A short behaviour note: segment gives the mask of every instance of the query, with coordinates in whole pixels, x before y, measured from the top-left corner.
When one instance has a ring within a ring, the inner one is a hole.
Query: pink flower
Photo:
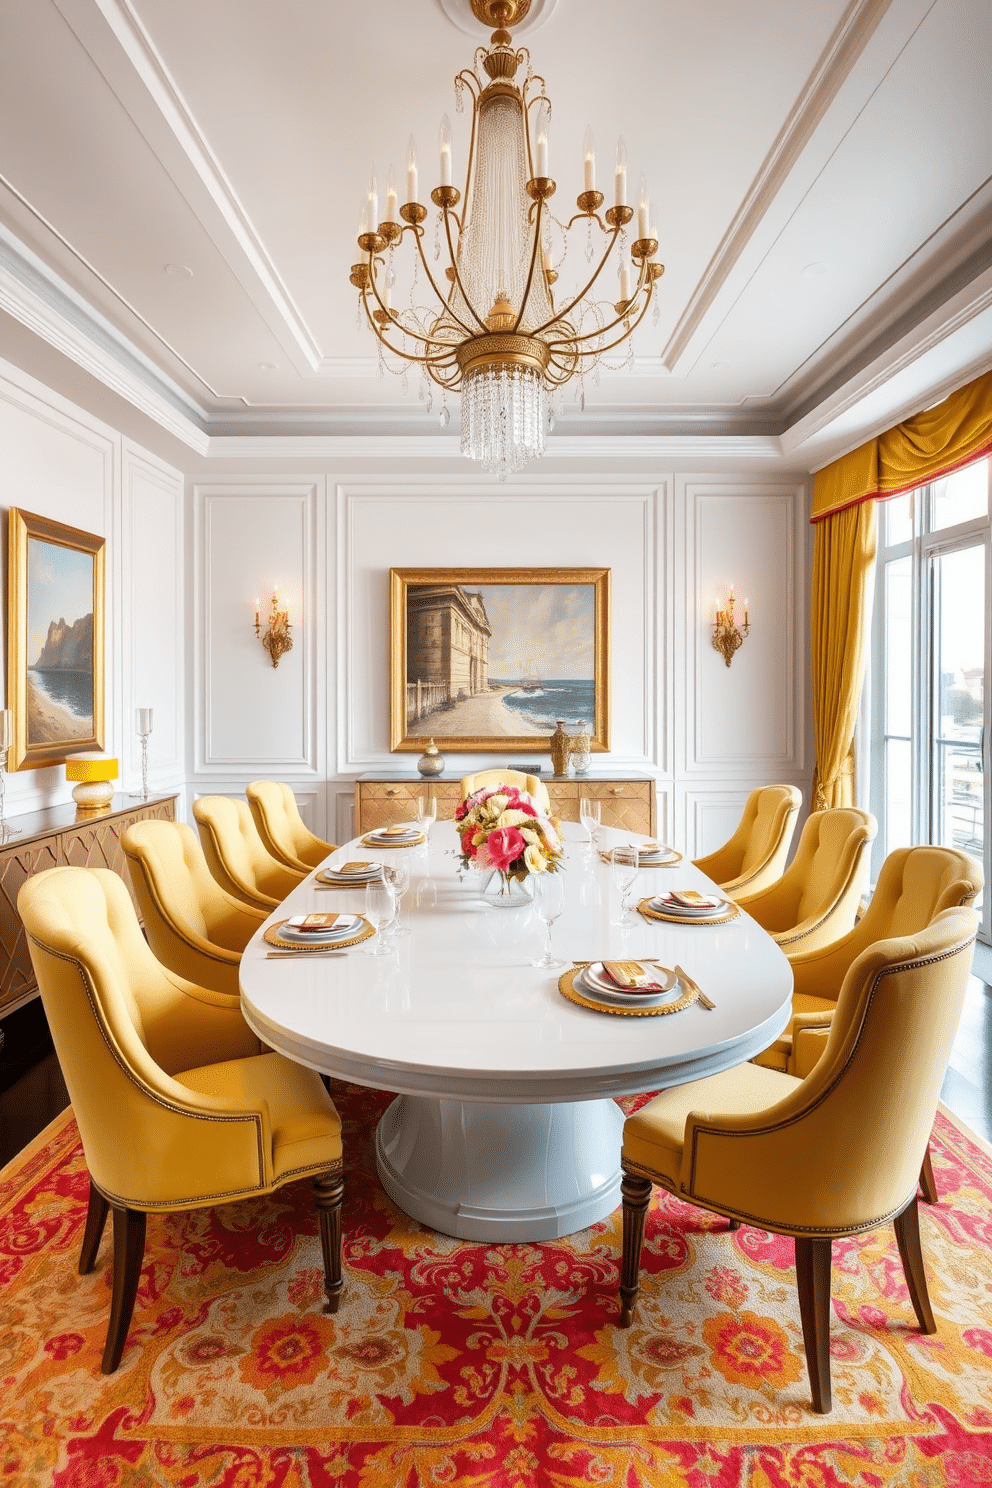
[[[514,860],[522,856],[526,847],[526,843],[520,830],[515,827],[507,827],[496,830],[489,834],[486,845],[491,859],[496,867],[502,871],[507,870]]]
[[[471,856],[474,858],[475,866],[481,870],[492,869],[497,866],[490,856],[487,843],[483,843],[478,848],[471,851]]]

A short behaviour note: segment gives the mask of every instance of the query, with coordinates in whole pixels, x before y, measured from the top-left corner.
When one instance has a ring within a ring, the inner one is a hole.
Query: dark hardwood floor
[[[7,1163],[68,1104],[68,1096],[51,1040],[40,999],[35,999],[0,1022],[4,1042],[0,1048],[0,1167]],[[944,1103],[986,1141],[992,1142],[992,987],[972,976],[950,1063],[941,1093]]]

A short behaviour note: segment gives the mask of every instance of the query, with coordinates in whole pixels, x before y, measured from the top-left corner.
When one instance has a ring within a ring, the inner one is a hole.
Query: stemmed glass
[[[365,917],[377,933],[374,937],[372,947],[365,953],[372,955],[387,954],[390,948],[385,932],[396,912],[396,900],[393,884],[381,875],[367,882],[365,893]]]
[[[429,849],[430,831],[436,820],[437,804],[435,798],[418,798],[416,806],[416,820],[425,838],[425,852]]]
[[[601,822],[601,801],[582,795],[580,799],[579,807],[580,821],[587,833],[589,848],[594,845]]]
[[[536,966],[545,969],[557,969],[563,966],[564,962],[553,955],[551,935],[552,925],[562,913],[564,906],[565,887],[563,874],[546,871],[533,877],[534,903],[538,914],[545,926],[546,936],[546,946],[544,956],[532,963]]]
[[[612,874],[619,898],[618,917],[612,923],[622,925],[629,924],[627,910],[627,896],[638,875],[639,869],[639,858],[638,849],[630,844],[621,844],[612,849],[611,854]]]
[[[411,932],[401,922],[402,901],[410,883],[410,870],[407,862],[399,860],[390,868],[395,904],[395,915],[388,932],[390,939],[408,936]]]

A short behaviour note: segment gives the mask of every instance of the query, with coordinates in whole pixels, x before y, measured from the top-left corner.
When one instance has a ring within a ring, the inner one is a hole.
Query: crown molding
[[[685,354],[731,274],[841,88],[862,55],[890,5],[892,0],[851,0],[745,196],[662,352],[662,361],[672,372]]]
[[[321,460],[334,457],[353,459],[461,459],[458,434],[410,436],[366,435],[311,435],[273,436],[211,436],[207,454],[210,459],[302,459]],[[541,466],[546,470],[557,459],[601,459],[613,462],[638,458],[656,461],[729,459],[768,461],[782,458],[781,440],[775,435],[630,435],[550,437]]]
[[[209,441],[204,426],[206,413],[142,356],[99,314],[0,225],[0,308],[186,445],[205,455]]]

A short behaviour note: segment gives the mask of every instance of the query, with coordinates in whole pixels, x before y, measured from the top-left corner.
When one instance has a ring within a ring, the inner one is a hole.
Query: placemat
[[[291,941],[277,938],[277,932],[287,920],[281,921],[263,931],[263,939],[269,944],[283,950],[310,952],[328,951],[355,945],[369,938],[376,933],[364,916],[359,916],[363,928],[352,936],[313,944],[295,940]]]
[[[656,1005],[648,1007],[609,1005],[593,1000],[574,987],[574,979],[581,967],[572,967],[561,975],[558,985],[559,990],[565,998],[596,1012],[624,1016],[658,1016],[681,1011],[697,1000],[697,989],[693,986],[688,986],[680,977],[678,982],[686,988],[682,995],[674,1001],[664,1005]]]
[[[738,917],[741,912],[738,904],[731,905],[727,913],[718,916],[698,917],[688,917],[667,913],[651,907],[650,898],[646,897],[638,903],[637,909],[646,919],[661,921],[683,925],[717,925],[726,923]]]

